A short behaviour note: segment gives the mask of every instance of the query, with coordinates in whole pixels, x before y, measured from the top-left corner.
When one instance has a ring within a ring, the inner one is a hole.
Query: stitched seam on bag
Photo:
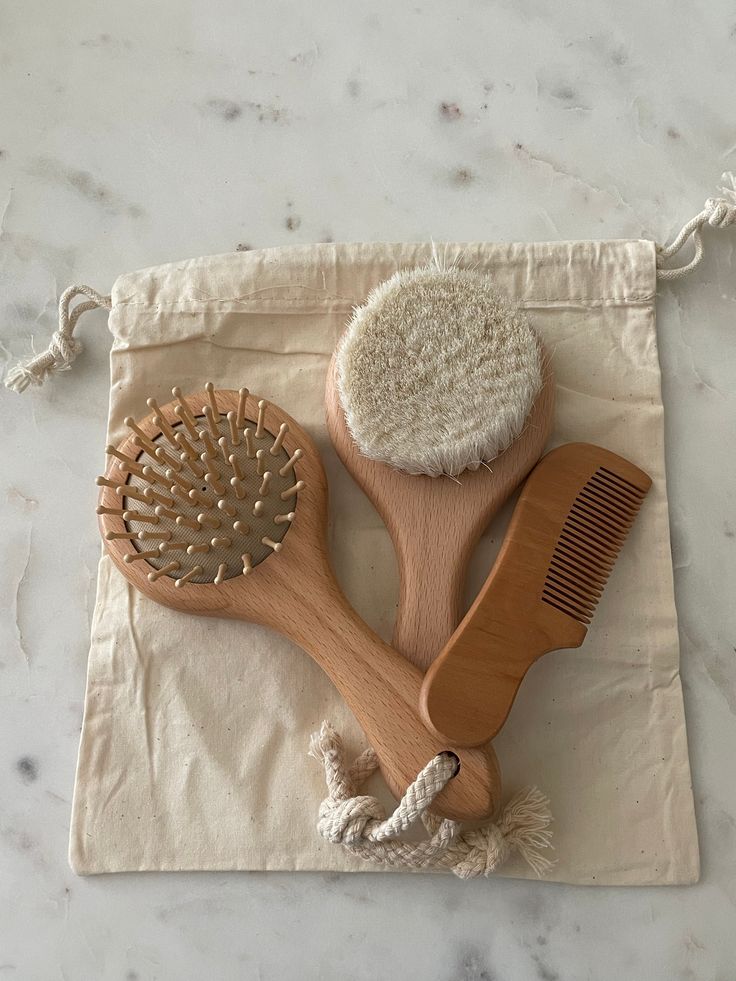
[[[269,305],[269,301],[261,299],[251,301],[225,298],[225,299],[196,300],[172,302],[153,302],[122,300],[114,301],[113,306],[127,306],[148,307],[152,309],[169,309],[174,310],[188,308],[192,306],[204,308],[211,305],[231,304],[235,306],[264,306]],[[329,303],[342,306],[351,307],[360,302],[359,300],[332,298],[327,298],[321,301],[312,299],[311,304],[315,306],[323,306]],[[274,300],[274,304],[280,306],[309,306],[302,297],[292,299],[284,298],[282,299]]]
[[[533,297],[522,299],[516,298],[516,302],[521,306],[550,303],[577,303],[600,304],[605,303],[625,305],[633,305],[651,303],[657,295],[652,293],[639,296],[607,296],[603,297],[593,296]],[[172,311],[195,308],[204,309],[211,305],[256,306],[266,307],[272,305],[262,300],[252,301],[225,299],[213,299],[204,302],[196,300],[173,303],[150,302],[125,300],[114,301],[113,309],[120,307],[137,307]],[[302,299],[280,299],[273,304],[280,306],[310,306]],[[332,305],[350,307],[360,303],[360,300],[341,300],[332,301]],[[323,301],[313,301],[314,306],[327,306],[328,300]]]
[[[635,305],[652,302],[655,298],[655,293],[640,296],[618,297],[608,297],[586,296],[577,297],[573,296],[539,298],[517,299],[516,302],[521,306],[525,306],[534,304],[553,303],[588,303],[592,304],[601,303],[614,303],[624,305]]]

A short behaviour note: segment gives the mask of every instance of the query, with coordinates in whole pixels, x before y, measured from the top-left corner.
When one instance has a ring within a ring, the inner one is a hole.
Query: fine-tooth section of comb
[[[525,673],[537,658],[552,650],[581,646],[614,565],[640,509],[651,482],[648,476],[628,461],[604,449],[586,444],[567,444],[547,454],[531,474],[520,497],[496,563],[470,611],[425,676],[420,701],[425,721],[435,732],[461,746],[478,746],[492,739],[503,725]]]
[[[284,444],[290,427],[284,423],[269,424],[269,402],[253,398],[245,387],[237,393],[237,409],[229,409],[219,403],[220,395],[212,383],[207,383],[200,406],[193,406],[178,387],[172,390],[175,402],[163,407],[152,397],[146,402],[152,414],[144,421],[124,420],[131,434],[124,447],[107,446],[110,463],[107,473],[96,480],[101,489],[112,491],[121,508],[109,507],[107,495],[97,508],[104,521],[123,517],[123,526],[105,530],[106,541],[131,542],[123,561],[127,563],[145,561],[150,566],[149,581],[153,583],[163,576],[173,578],[177,586],[201,583],[221,584],[234,577],[249,573],[263,561],[281,549],[295,511],[286,519],[284,501],[293,509],[305,484],[295,472],[302,449]]]
[[[542,601],[585,624],[590,623],[616,559],[643,502],[646,492],[606,467],[599,467],[579,491],[565,519],[551,557],[542,589]]]

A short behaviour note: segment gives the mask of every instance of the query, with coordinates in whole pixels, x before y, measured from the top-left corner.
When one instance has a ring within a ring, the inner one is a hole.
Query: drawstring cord
[[[85,285],[72,285],[65,290],[60,299],[58,328],[53,334],[48,348],[40,354],[18,364],[7,372],[5,386],[20,393],[32,385],[42,385],[49,375],[69,368],[82,349],[81,342],[73,336],[76,323],[84,312],[99,308],[112,309],[111,297],[104,295]],[[660,281],[671,281],[681,278],[699,265],[704,255],[702,231],[706,224],[716,228],[723,228],[736,223],[736,174],[727,172],[722,175],[721,196],[707,199],[702,211],[685,224],[670,246],[656,246],[657,277]],[[694,254],[689,262],[679,267],[667,268],[664,264],[679,252],[691,238],[694,246]],[[80,295],[87,296],[87,300],[70,309],[71,300]]]
[[[47,376],[58,371],[67,370],[82,350],[81,342],[72,335],[80,315],[88,311],[99,308],[111,309],[111,297],[102,295],[90,287],[83,285],[72,285],[66,289],[60,298],[58,328],[54,333],[46,350],[24,362],[20,362],[7,373],[5,380],[5,387],[21,393],[31,385],[42,385]],[[70,302],[78,295],[83,295],[89,298],[70,310]]]
[[[704,248],[702,230],[706,224],[718,228],[723,228],[736,223],[736,175],[732,172],[727,172],[722,175],[723,186],[719,188],[722,192],[722,196],[707,199],[702,211],[688,222],[669,246],[657,246],[657,276],[660,280],[669,281],[681,278],[699,265],[704,255]],[[689,263],[675,268],[664,268],[664,263],[681,250],[684,245],[691,237],[694,245],[694,254]]]

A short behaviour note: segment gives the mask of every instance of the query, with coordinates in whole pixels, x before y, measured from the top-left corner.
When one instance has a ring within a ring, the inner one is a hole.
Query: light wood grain
[[[392,646],[423,671],[427,669],[455,628],[461,614],[464,583],[470,556],[485,528],[541,456],[553,424],[555,392],[554,379],[549,359],[545,358],[543,385],[520,436],[487,467],[461,474],[457,479],[407,474],[361,455],[348,430],[336,383],[336,366],[334,356],[328,372],[325,399],[327,429],[339,458],[379,512],[393,541],[399,566],[400,592]]]
[[[422,767],[440,751],[454,751],[460,762],[459,773],[436,800],[435,813],[458,820],[482,819],[494,815],[500,799],[500,776],[493,748],[461,749],[427,731],[418,713],[421,673],[371,631],[352,609],[341,592],[330,567],[326,546],[327,484],[318,451],[307,433],[279,407],[267,406],[262,423],[275,435],[283,422],[289,424],[282,443],[290,457],[299,446],[304,452],[294,463],[294,479],[305,481],[283,540],[283,551],[255,565],[247,574],[218,583],[189,583],[178,589],[167,575],[149,582],[150,565],[145,561],[125,562],[135,548],[131,540],[115,539],[106,543],[110,556],[128,580],[151,599],[180,611],[201,615],[239,618],[272,627],[303,647],[329,676],[346,701],[378,755],[384,777],[395,796],[400,796]],[[104,513],[99,517],[102,535],[127,531],[122,515]],[[223,414],[238,408],[238,392],[217,392],[217,410]],[[115,483],[126,479],[119,459],[112,458],[106,476]],[[138,424],[148,439],[156,439],[160,431],[151,416]],[[195,415],[208,400],[206,392],[197,393],[185,400]],[[112,488],[102,486],[99,503],[107,508],[119,503]],[[245,411],[248,420],[259,418],[258,397],[247,396]],[[180,421],[171,404],[159,410],[172,426]],[[118,448],[132,457],[139,455],[130,437]]]
[[[429,727],[440,736],[464,746],[479,746],[494,738],[504,724],[524,675],[537,658],[552,650],[581,646],[604,584],[651,482],[647,474],[617,455],[590,444],[568,444],[549,452],[533,471],[522,492],[496,563],[477,599],[425,677],[421,694],[421,712]]]

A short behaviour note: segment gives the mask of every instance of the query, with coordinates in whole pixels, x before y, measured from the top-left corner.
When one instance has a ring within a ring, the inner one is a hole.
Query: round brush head
[[[124,563],[145,562],[151,567],[146,576],[152,583],[162,576],[174,578],[176,587],[192,583],[219,583],[247,573],[269,556],[280,551],[296,509],[298,494],[305,486],[294,471],[303,451],[297,448],[289,453],[283,443],[289,428],[284,422],[272,433],[266,424],[267,402],[254,400],[244,388],[238,394],[237,410],[220,413],[213,384],[206,385],[207,405],[193,409],[177,387],[172,391],[177,401],[161,409],[153,399],[148,400],[158,434],[152,438],[131,418],[125,420],[132,434],[133,453],[108,445],[107,450],[123,480],[97,477],[98,486],[114,491],[117,507],[109,507],[110,491],[103,495],[108,504],[98,506],[98,514],[122,516],[122,530],[103,530],[106,540],[127,539],[133,546],[124,554]]]
[[[356,310],[336,351],[337,386],[347,425],[358,447],[365,456],[411,474],[456,475],[493,460],[518,437],[542,385],[543,353],[538,337],[524,314],[495,289],[489,277],[470,270],[429,267],[399,272],[373,290],[365,304]]]

